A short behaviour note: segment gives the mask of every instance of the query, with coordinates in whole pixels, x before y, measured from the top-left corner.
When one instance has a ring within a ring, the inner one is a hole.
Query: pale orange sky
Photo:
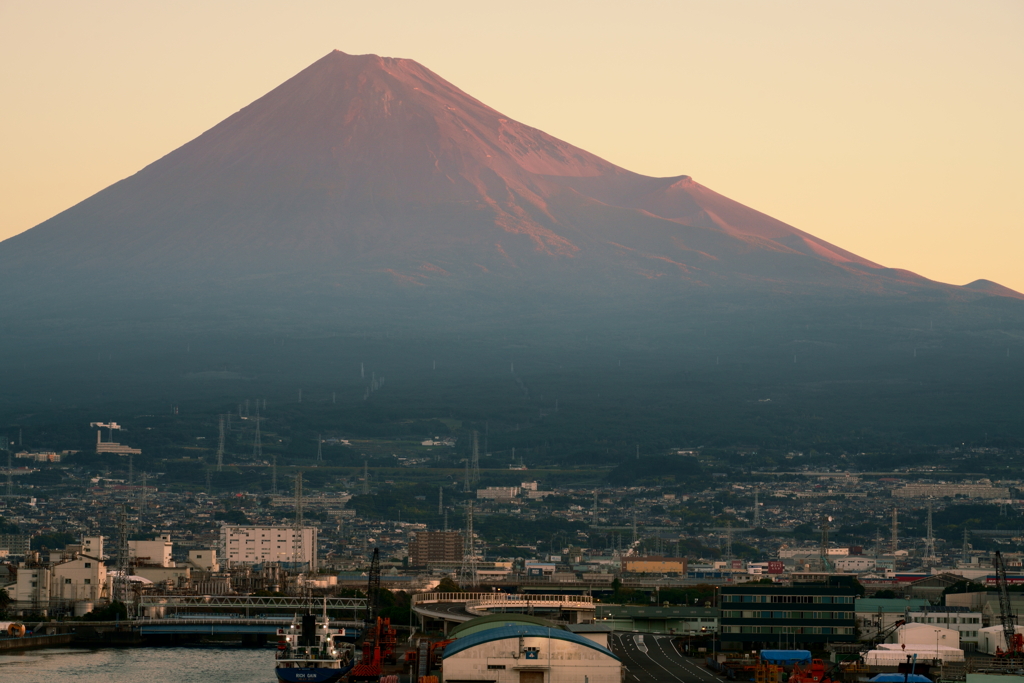
[[[167,154],[332,50],[412,58],[503,113],[640,173],[662,176],[686,174],[717,191],[881,264],[909,269],[934,279],[959,284],[985,277],[1024,292],[1022,193],[1024,174],[1024,2],[868,2],[773,1],[631,2],[524,0],[515,3],[391,1],[227,2],[47,2],[1,0],[0,5],[0,240],[25,230]]]

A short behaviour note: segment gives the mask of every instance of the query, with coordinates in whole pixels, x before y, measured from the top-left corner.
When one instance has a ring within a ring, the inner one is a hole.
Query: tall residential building
[[[301,539],[294,526],[270,526],[226,525],[221,527],[221,542],[227,567],[239,564],[260,564],[265,562],[288,563],[293,562],[296,544],[301,541],[302,561],[310,568],[317,568],[317,527],[302,526]]]
[[[418,533],[409,543],[409,565],[420,567],[440,563],[459,563],[463,560],[464,546],[464,538],[462,532],[452,531],[426,531]]]

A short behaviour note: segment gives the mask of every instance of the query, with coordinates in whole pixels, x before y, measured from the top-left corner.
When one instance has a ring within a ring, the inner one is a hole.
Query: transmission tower
[[[926,561],[930,561],[934,559],[935,555],[935,548],[933,530],[933,504],[929,501],[927,512],[927,534],[925,548],[925,557]]]
[[[831,562],[828,556],[829,536],[830,525],[832,521],[832,517],[827,515],[823,515],[821,530],[822,530],[820,552],[820,557],[821,571],[831,573],[833,569]]]
[[[294,535],[293,546],[293,566],[297,574],[297,584],[302,573],[300,568],[304,566],[305,562],[305,558],[303,550],[304,533],[303,524],[303,486],[302,473],[301,470],[297,473],[295,480],[295,499],[294,503],[295,507]],[[304,592],[300,584],[295,587],[299,590],[300,594]]]
[[[123,603],[126,607],[130,604],[131,592],[130,582],[131,568],[131,561],[129,555],[128,537],[129,533],[126,506],[122,503],[117,510],[117,537],[118,541],[117,552],[117,575],[114,582],[114,600]]]
[[[466,458],[465,463],[464,492],[468,493],[471,491],[470,472],[470,460]]]
[[[317,462],[323,462],[322,451],[322,435],[318,433],[318,440],[317,459],[316,457]]]
[[[439,486],[438,512],[439,516],[443,514],[443,486]]]
[[[147,479],[147,473],[143,472],[141,476],[141,487],[139,499],[139,515],[140,527],[141,525],[142,517],[146,509]]]
[[[970,559],[969,544],[968,540],[969,538],[969,533],[966,527],[963,530],[962,563],[969,563]]]
[[[366,597],[366,604],[367,608],[366,613],[365,624],[367,627],[376,622],[381,590],[380,588],[381,572],[379,548],[374,548],[369,572],[368,573],[368,581]]]
[[[224,417],[222,414],[219,419],[219,437],[216,463],[217,471],[222,471],[225,439],[225,428]]]
[[[892,511],[891,534],[891,553],[895,558],[898,548],[898,509],[894,504]]]
[[[129,453],[128,484],[128,494],[130,498],[134,498],[134,485],[133,462],[133,454]]]
[[[761,527],[761,523],[759,501],[759,487],[755,487],[754,492],[754,500],[753,519],[752,523],[754,528],[757,529]]]
[[[480,477],[479,448],[479,433],[475,429],[472,434],[473,439],[472,442],[472,480],[474,483],[479,482]]]
[[[598,492],[595,488],[593,497],[592,520],[592,525],[596,526],[598,522]]]
[[[9,498],[13,497],[13,476],[12,455],[12,451],[10,448],[8,437],[5,435],[0,438],[0,450],[3,450],[7,452],[7,467],[6,496]]]
[[[362,495],[369,495],[370,491],[369,483],[368,466],[368,461],[364,459],[364,474],[362,488]]]
[[[732,534],[731,521],[726,521],[726,530],[725,547],[724,552],[726,560],[732,560]]]
[[[271,489],[272,495],[277,495],[278,491],[277,484],[277,456],[275,453],[272,457],[272,462],[271,466],[272,472],[272,484]]]
[[[262,460],[262,450],[260,424],[260,418],[259,401],[256,404],[256,419],[254,441],[254,447],[253,452],[254,458],[258,461]]]
[[[464,540],[464,553],[461,571],[460,572],[460,585],[464,587],[468,586],[472,587],[476,587],[478,583],[473,524],[473,515],[474,511],[473,502],[469,501],[467,505],[466,520],[466,532]]]

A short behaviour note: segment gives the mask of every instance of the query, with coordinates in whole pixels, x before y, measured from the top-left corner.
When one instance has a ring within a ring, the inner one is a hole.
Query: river
[[[276,681],[273,670],[275,649],[260,649],[204,646],[194,647],[85,649],[81,648],[58,648],[5,653],[0,656],[0,681],[7,683],[60,683],[67,681],[82,683],[271,683]]]

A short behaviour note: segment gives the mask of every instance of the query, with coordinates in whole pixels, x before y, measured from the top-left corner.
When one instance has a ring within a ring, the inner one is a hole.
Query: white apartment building
[[[301,559],[310,568],[317,568],[317,527],[303,527],[301,537],[293,526],[271,526],[225,525],[221,527],[221,541],[224,554],[224,560],[229,568],[237,564],[255,564],[267,562],[289,563],[293,561],[296,546],[301,543]]]

